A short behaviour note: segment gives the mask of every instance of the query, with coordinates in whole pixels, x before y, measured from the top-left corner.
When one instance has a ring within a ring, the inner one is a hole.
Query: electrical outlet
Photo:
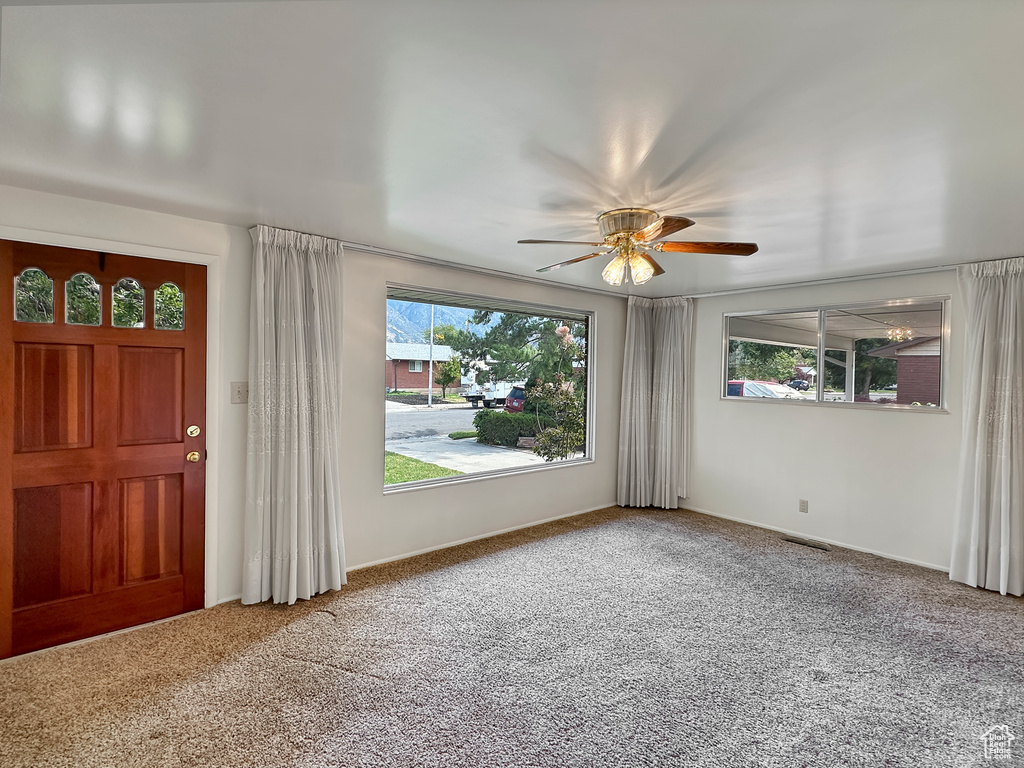
[[[804,514],[808,514],[808,501],[805,499],[801,499],[799,502],[799,512]]]
[[[248,382],[231,382],[230,387],[230,404],[246,404],[248,401]]]

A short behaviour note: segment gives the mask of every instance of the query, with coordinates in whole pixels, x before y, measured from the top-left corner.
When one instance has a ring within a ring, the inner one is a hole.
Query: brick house
[[[867,352],[871,356],[897,359],[897,383],[896,400],[897,404],[940,404],[940,337],[932,336],[890,344]]]
[[[386,347],[385,372],[385,385],[388,390],[402,390],[426,393],[429,387],[429,364],[431,349],[429,344],[387,342]],[[436,382],[440,366],[454,355],[450,346],[434,344],[433,350],[435,393],[440,393],[441,389]]]

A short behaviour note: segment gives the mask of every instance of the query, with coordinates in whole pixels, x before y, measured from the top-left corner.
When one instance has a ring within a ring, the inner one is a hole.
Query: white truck
[[[473,408],[478,408],[482,403],[485,408],[499,407],[504,406],[507,397],[512,388],[517,385],[502,381],[497,383],[486,382],[482,385],[475,383],[468,385],[462,396],[470,403]]]

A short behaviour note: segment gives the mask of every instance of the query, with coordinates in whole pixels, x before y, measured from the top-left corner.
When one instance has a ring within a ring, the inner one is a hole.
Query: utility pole
[[[435,308],[433,304],[431,306],[431,315],[429,359],[428,388],[428,407],[432,407],[433,375],[433,359],[434,337],[434,314]]]

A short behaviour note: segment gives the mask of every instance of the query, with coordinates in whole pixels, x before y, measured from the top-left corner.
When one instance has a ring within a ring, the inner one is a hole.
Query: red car
[[[514,386],[506,397],[504,411],[512,413],[522,412],[525,404],[525,391],[523,386]]]

